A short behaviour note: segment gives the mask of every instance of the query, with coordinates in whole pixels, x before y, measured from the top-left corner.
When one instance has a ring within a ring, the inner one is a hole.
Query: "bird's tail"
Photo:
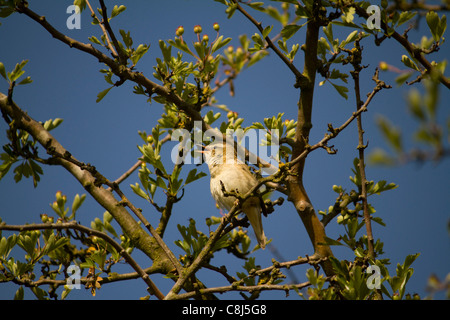
[[[259,202],[250,201],[254,199],[251,198],[244,204],[243,209],[244,213],[246,214],[253,229],[258,243],[262,249],[265,249],[266,241],[266,237],[263,230],[260,205],[259,206]]]

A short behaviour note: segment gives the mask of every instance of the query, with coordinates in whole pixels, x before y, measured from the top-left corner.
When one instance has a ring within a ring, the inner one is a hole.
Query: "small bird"
[[[231,144],[220,142],[214,142],[206,146],[202,153],[204,153],[211,177],[210,184],[211,194],[221,209],[230,210],[234,205],[236,198],[232,196],[224,196],[222,185],[227,192],[237,191],[242,196],[246,195],[258,182],[254,175],[250,171],[247,165],[239,159],[237,157],[235,150]],[[257,240],[261,248],[264,249],[266,244],[266,238],[263,229],[262,223],[260,199],[255,196],[247,199],[242,205],[242,210],[246,215],[254,231]]]

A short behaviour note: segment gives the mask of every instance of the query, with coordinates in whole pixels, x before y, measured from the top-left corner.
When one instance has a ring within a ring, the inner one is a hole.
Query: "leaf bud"
[[[41,216],[40,214],[41,220],[43,223],[47,223],[49,220],[49,219],[48,215],[44,213],[45,214],[41,214]]]
[[[198,34],[202,32],[202,27],[200,25],[196,25],[195,27],[194,25],[194,33]]]
[[[184,33],[184,28],[183,26],[179,26],[176,30],[176,35],[179,37],[183,35]]]
[[[383,71],[387,71],[389,67],[387,63],[383,61],[382,60],[379,64],[379,68]]]

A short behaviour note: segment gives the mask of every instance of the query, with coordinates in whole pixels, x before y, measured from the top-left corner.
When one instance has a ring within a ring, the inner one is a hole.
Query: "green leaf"
[[[403,148],[400,130],[396,128],[384,117],[379,116],[376,121],[379,128],[383,134],[385,138],[395,151],[399,153],[402,152]]]
[[[264,48],[264,42],[261,37],[260,34],[256,33],[251,37],[252,39],[255,43],[255,48],[258,50],[262,49],[263,46]]]
[[[79,6],[81,11],[83,11],[85,9],[86,5],[86,0],[74,0],[74,3],[72,4]]]
[[[291,61],[293,61],[295,57],[295,56],[297,53],[300,46],[299,44],[294,44],[293,46],[292,44],[292,49],[287,56]]]
[[[267,51],[259,51],[254,53],[253,53],[248,63],[247,62],[247,67],[249,67],[256,63],[269,54]]]
[[[340,79],[346,83],[347,83],[348,74],[344,73],[342,73],[338,70],[337,69],[333,69],[331,72],[330,77],[328,78],[333,79]]]
[[[24,298],[24,291],[23,286],[20,286],[16,292],[14,296],[14,300],[23,300]]]
[[[330,45],[327,40],[323,37],[321,37],[318,42],[318,54],[322,55],[324,58],[325,60],[325,56],[327,52],[327,51],[331,51],[331,49]]]
[[[27,77],[18,83],[18,85],[23,85],[28,84],[33,82],[33,81],[29,75],[28,77]]]
[[[347,265],[346,267],[345,261],[340,261],[334,257],[329,257],[329,259],[332,265],[335,272],[340,275],[347,276],[348,274]],[[309,279],[310,281],[312,280],[310,279]],[[311,268],[310,270],[312,270]]]
[[[413,18],[417,13],[418,12],[403,11],[405,12],[401,12],[398,22],[397,26],[399,26],[403,24]]]
[[[5,18],[9,16],[10,15],[15,12],[15,10],[13,6],[9,7],[4,7],[0,8],[0,18]]]
[[[263,7],[264,3],[262,2],[247,2],[246,4],[252,8],[259,11],[265,11],[265,9]]]
[[[271,31],[273,27],[274,26],[266,26],[268,27],[264,28],[262,34],[263,38],[269,37],[268,36]]]
[[[271,6],[268,6],[266,9],[266,13],[273,18],[282,24],[284,24],[285,18],[284,20],[284,15],[281,15],[277,9]]]
[[[385,227],[386,225],[380,217],[372,217],[372,220],[377,223],[380,224],[380,225]]]
[[[42,169],[36,162],[31,159],[29,159],[28,162],[31,169],[31,175],[33,179],[34,188],[35,186],[36,188],[39,181],[40,181],[40,176],[38,176],[43,174],[43,170]]]
[[[5,80],[7,79],[6,75],[5,68],[4,64],[1,61],[0,63],[0,74]]]
[[[415,253],[417,254],[408,255],[405,259],[405,261],[403,267],[405,268],[409,268],[414,261],[420,256],[420,253]]]
[[[447,25],[446,21],[446,17],[447,16],[443,15],[440,21],[438,29],[438,34],[439,38],[443,37],[444,34],[446,30]]]
[[[227,38],[223,40],[223,36],[220,36],[214,43],[211,50],[212,50],[212,53],[216,52],[219,49],[223,47],[229,43],[232,39],[231,38]]]
[[[132,187],[133,192],[137,194],[139,196],[147,200],[148,200],[148,196],[141,188],[137,182],[135,185],[130,184],[131,189]]]
[[[205,122],[209,124],[210,125],[218,119],[221,115],[220,111],[215,114],[214,113],[211,109],[205,116],[204,118]]]
[[[0,179],[1,179],[7,174],[11,167],[16,161],[17,163],[17,158],[13,157],[6,153],[2,153],[1,155],[0,153],[0,159],[4,161],[3,162],[0,166]]]
[[[359,247],[358,248],[354,250],[354,252],[355,256],[360,258],[364,258],[365,256],[363,248]]]
[[[38,287],[31,287],[30,289],[37,298],[39,300],[48,300],[47,295],[48,297],[48,293],[44,290]]]
[[[122,39],[127,48],[131,48],[133,44],[133,41],[130,35],[130,31],[126,32],[123,30],[119,30],[120,33],[122,37]]]
[[[115,237],[118,238],[118,235],[112,225],[108,222],[104,222],[104,228],[109,232]]]
[[[414,62],[407,56],[406,55],[402,55],[402,59],[401,60],[405,66],[406,66],[410,68],[420,72],[420,70]]]
[[[370,188],[369,188],[368,192],[371,194],[379,194],[382,192],[394,189],[398,187],[399,186],[394,183],[392,183],[386,184],[388,183],[384,180],[382,180],[378,182]]]
[[[97,251],[92,254],[91,255],[90,257],[99,267],[101,271],[104,267],[106,260],[106,254],[105,254],[102,252]]]
[[[167,186],[163,179],[159,176],[158,175],[156,182],[156,184],[157,186],[166,190],[168,190]]]
[[[172,47],[171,45],[167,46],[165,42],[163,40],[159,40],[159,45],[164,58],[165,62],[168,63],[171,61],[171,51]]]
[[[101,42],[94,36],[92,36],[88,38],[92,43],[96,44],[101,45]]]
[[[131,58],[132,61],[135,66],[141,58],[148,52],[149,48],[149,46],[148,45],[140,44],[132,55]]]
[[[73,219],[73,216],[74,218],[76,212],[80,207],[83,203],[86,197],[86,194],[84,194],[80,197],[77,193],[72,204],[72,213],[69,219]]]
[[[414,72],[413,71],[409,71],[407,72],[403,72],[397,77],[396,77],[395,81],[400,87],[403,84],[411,77]]]
[[[441,19],[439,17],[437,13],[433,11],[429,11],[426,16],[426,20],[434,39],[437,43],[441,38],[445,32],[447,26],[446,21],[446,17],[444,14]]]
[[[348,97],[347,92],[349,91],[347,87],[334,84],[335,83],[330,82],[340,95],[346,99],[348,99]]]
[[[354,19],[354,15],[356,10],[354,7],[349,7],[348,9],[344,10],[343,14],[341,15],[341,19],[342,19],[344,23],[353,23]]]
[[[202,172],[201,171],[198,175],[197,173],[197,169],[192,169],[188,174],[187,179],[186,177],[185,185],[186,185],[203,177],[207,175],[206,173]]]
[[[97,95],[97,98],[96,103],[100,102],[106,95],[114,86],[111,87],[106,89],[101,92]]]
[[[58,127],[63,121],[64,120],[60,118],[56,118],[54,119],[50,119],[45,122],[43,126],[45,130],[50,131]]]
[[[237,8],[237,4],[235,3],[232,4],[228,6],[228,7],[225,11],[227,14],[227,18],[230,19],[233,15],[235,12]]]
[[[292,37],[301,27],[300,25],[292,24],[288,25],[287,25],[281,30],[281,34],[282,36],[284,41],[285,41]]]
[[[6,259],[10,253],[13,247],[17,244],[18,238],[16,234],[13,234],[7,238],[3,237],[0,240],[0,257],[3,257],[1,258]]]
[[[180,40],[179,38],[175,38],[175,41],[170,39],[168,40],[169,44],[170,44],[180,50],[191,55],[192,55],[192,53],[189,48],[185,42]]]
[[[356,40],[358,36],[358,32],[360,32],[357,30],[355,30],[349,34],[346,39],[347,40],[345,40],[341,43],[340,47],[344,47],[347,44],[352,42]]]
[[[332,239],[328,237],[325,237],[325,243],[326,245],[330,245],[343,246],[344,244],[336,240]]]
[[[439,32],[438,28],[439,30],[440,21],[439,17],[437,13],[433,11],[429,11],[426,15],[426,20],[429,28],[432,34],[435,41],[439,41],[440,37],[438,34]]]
[[[115,5],[111,13],[111,18],[115,17],[127,9],[126,8],[124,5],[120,5],[119,7],[116,5]]]
[[[19,236],[19,239],[17,243],[32,259],[34,257],[37,238],[38,237],[34,236],[33,237],[27,234]]]
[[[306,8],[301,5],[299,5],[298,1],[294,0],[294,2],[293,4],[297,5],[297,9],[296,9],[295,13],[298,18],[309,18],[311,15]]]
[[[286,42],[282,40],[278,40],[278,45],[280,49],[286,53],[288,53],[288,51],[287,47]]]
[[[326,36],[329,43],[333,43],[334,41],[333,31],[332,28],[332,24],[328,24],[328,26],[327,27],[323,27],[323,31]]]
[[[23,69],[23,68],[28,62],[28,60],[24,60],[20,63],[17,63],[13,71],[7,74],[10,81],[13,82],[20,78],[25,72]]]

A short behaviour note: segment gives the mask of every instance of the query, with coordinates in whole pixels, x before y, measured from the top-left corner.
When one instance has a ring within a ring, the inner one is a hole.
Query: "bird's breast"
[[[225,197],[223,194],[221,181],[223,186],[227,192],[235,191],[237,190],[243,197],[257,182],[256,178],[253,176],[245,165],[235,164],[223,164],[215,168],[211,173],[211,180],[210,185],[212,196],[221,208],[228,210],[234,205],[236,198],[231,196]]]

